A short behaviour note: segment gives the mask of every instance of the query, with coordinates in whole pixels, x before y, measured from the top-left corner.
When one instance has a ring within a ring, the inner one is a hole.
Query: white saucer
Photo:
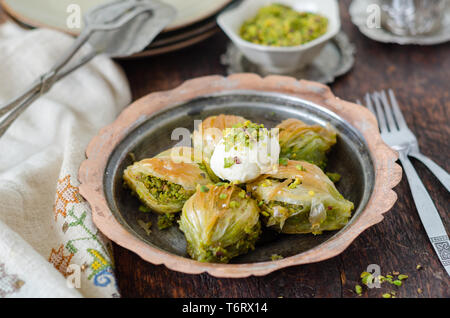
[[[354,66],[354,61],[355,47],[349,40],[346,34],[341,30],[335,37],[326,44],[324,48],[311,64],[304,68],[291,73],[281,74],[294,77],[298,79],[304,79],[319,82],[325,84],[332,83],[336,77],[340,76],[348,72]],[[226,53],[222,55],[221,62],[226,68],[228,74],[239,73],[255,73],[264,76],[273,74],[264,68],[249,61],[234,44],[230,41]]]

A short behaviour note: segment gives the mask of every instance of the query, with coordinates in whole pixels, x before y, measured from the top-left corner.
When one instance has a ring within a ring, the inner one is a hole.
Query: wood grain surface
[[[147,263],[131,252],[118,246],[114,245],[114,256],[119,288],[123,297],[313,297],[357,297],[353,290],[361,274],[369,264],[379,264],[382,274],[394,271],[409,275],[401,287],[385,284],[379,289],[364,290],[362,297],[380,297],[383,293],[395,290],[398,297],[450,297],[450,280],[437,258],[420,221],[405,177],[395,189],[398,195],[398,201],[382,222],[365,231],[340,255],[324,262],[287,268],[263,277],[253,277],[242,279],[216,279],[207,274],[195,275],[186,275]],[[363,36],[351,22],[348,12],[349,0],[340,0],[343,29],[357,48],[355,67],[347,74],[337,79],[331,86],[336,96],[351,101],[362,98],[366,92],[390,88],[394,89],[409,126],[416,135],[422,152],[450,172],[450,124],[450,43],[427,47],[394,45],[375,42]],[[187,79],[212,74],[225,74],[224,68],[220,63],[220,57],[224,52],[228,41],[224,33],[219,33],[210,39],[193,47],[161,56],[138,60],[119,61],[129,78],[134,100],[151,92],[175,88]],[[440,212],[446,229],[450,229],[449,204],[450,195],[421,163],[413,162]],[[418,264],[422,266],[421,270],[415,269]]]

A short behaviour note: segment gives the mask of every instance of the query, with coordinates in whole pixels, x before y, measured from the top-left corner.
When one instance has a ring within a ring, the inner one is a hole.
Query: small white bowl
[[[302,68],[311,63],[324,47],[326,43],[338,33],[341,27],[338,3],[337,0],[246,0],[237,7],[227,10],[218,16],[217,21],[219,26],[242,52],[248,60],[263,67],[269,72],[282,74],[289,73]],[[240,33],[240,28],[245,21],[255,16],[260,8],[275,3],[283,4],[291,7],[295,10],[301,12],[307,11],[319,14],[328,18],[329,22],[327,32],[318,38],[304,44],[298,46],[282,47],[266,46],[252,43],[241,38]]]

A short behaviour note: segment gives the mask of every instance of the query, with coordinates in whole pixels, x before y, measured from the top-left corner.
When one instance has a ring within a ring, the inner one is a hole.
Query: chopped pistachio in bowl
[[[247,0],[238,6],[233,7],[219,15],[217,20],[219,25],[235,45],[240,49],[247,59],[273,73],[289,73],[305,67],[313,61],[315,57],[319,55],[325,44],[340,31],[340,21],[338,4],[336,0],[306,0],[302,1],[290,0]]]
[[[328,26],[328,19],[322,15],[310,12],[299,12],[288,6],[276,3],[260,8],[255,16],[245,21],[240,30],[240,35],[243,39],[256,44],[271,46],[276,46],[280,47],[301,45],[309,42],[321,36],[326,33]]]

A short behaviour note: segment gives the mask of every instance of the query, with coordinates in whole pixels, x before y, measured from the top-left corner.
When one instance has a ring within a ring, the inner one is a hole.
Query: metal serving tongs
[[[103,53],[110,57],[122,57],[131,55],[144,49],[176,16],[176,11],[170,6],[155,0],[117,0],[94,8],[84,16],[84,28],[67,53],[60,58],[52,69],[38,78],[24,93],[0,107],[0,138],[13,122],[38,98],[50,90],[54,83],[88,62],[97,55]],[[69,63],[75,55],[87,42],[91,45],[91,51],[74,63]]]

